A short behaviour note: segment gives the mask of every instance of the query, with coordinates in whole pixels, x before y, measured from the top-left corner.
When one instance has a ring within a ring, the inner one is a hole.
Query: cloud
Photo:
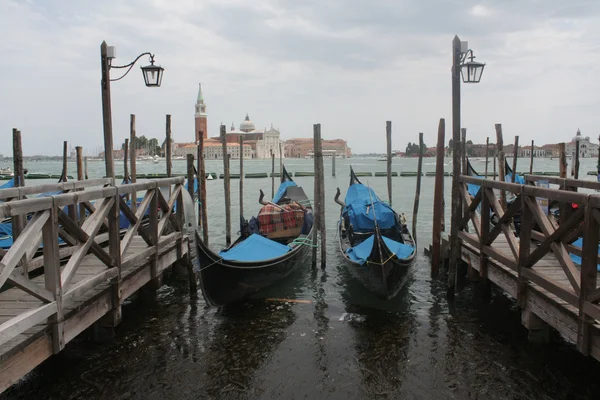
[[[595,130],[594,105],[600,100],[597,79],[600,3],[591,1],[533,0],[493,1],[435,0],[430,2],[381,0],[376,2],[357,0],[306,1],[270,0],[255,2],[240,0],[173,0],[92,2],[68,0],[26,2],[9,0],[0,2],[0,32],[6,39],[0,43],[3,88],[0,92],[0,131],[5,138],[15,126],[23,131],[25,153],[60,154],[62,139],[92,151],[102,144],[99,49],[102,40],[117,47],[117,63],[124,65],[146,50],[156,54],[156,62],[166,67],[162,88],[153,90],[144,87],[137,65],[126,78],[112,85],[114,141],[117,146],[128,134],[129,113],[137,114],[138,133],[163,138],[164,114],[172,114],[175,140],[185,141],[193,138],[193,105],[199,80],[203,83],[209,116],[209,130],[216,136],[219,123],[238,123],[248,111],[257,126],[277,125],[285,138],[311,135],[312,123],[322,122],[324,138],[346,138],[350,146],[364,152],[385,150],[384,120],[394,121],[394,148],[402,149],[423,130],[427,144],[433,145],[439,117],[450,119],[450,81],[451,41],[455,34],[468,41],[479,61],[488,63],[480,85],[462,85],[463,123],[474,142],[493,135],[494,123],[502,122],[508,135],[520,134],[523,141],[552,142],[569,139],[577,128],[590,134]],[[10,141],[0,141],[0,153],[11,154]]]

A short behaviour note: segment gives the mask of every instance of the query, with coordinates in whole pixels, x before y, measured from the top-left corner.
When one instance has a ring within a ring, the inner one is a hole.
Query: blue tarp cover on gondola
[[[580,266],[582,262],[582,258],[579,256],[569,253],[571,260],[576,264]],[[583,244],[583,238],[581,237],[571,244],[576,247],[582,248]],[[597,264],[597,270],[600,271],[600,264]],[[599,247],[598,255],[600,255],[600,244]]]
[[[373,190],[361,184],[352,184],[349,188],[345,198],[346,205],[345,209],[355,232],[366,232],[373,231],[375,227],[375,218],[380,229],[388,229],[394,227],[396,223],[395,213],[390,206],[379,199]]]
[[[277,192],[272,200],[272,202],[277,204],[285,194],[286,191],[288,187],[293,186],[297,186],[295,182],[293,181],[284,181],[286,182],[282,182]]]
[[[13,188],[15,185],[15,181],[14,179],[10,179],[10,180],[1,185],[0,184],[0,189]]]
[[[358,245],[354,247],[347,249],[346,253],[351,260],[360,264],[364,264],[367,260],[372,251],[374,243],[374,235],[371,236]],[[404,244],[385,237],[382,238],[387,248],[392,252],[400,259],[405,259],[411,256],[414,252],[414,247],[410,245]]]
[[[257,234],[252,234],[246,239],[231,249],[226,251],[220,251],[219,256],[226,260],[248,262],[266,260],[279,257],[291,250],[289,246],[281,244],[277,242]]]
[[[515,183],[518,184],[524,184],[526,183],[524,177],[521,175],[517,174],[515,179]],[[508,182],[512,183],[512,173],[507,173],[505,176],[505,181]]]

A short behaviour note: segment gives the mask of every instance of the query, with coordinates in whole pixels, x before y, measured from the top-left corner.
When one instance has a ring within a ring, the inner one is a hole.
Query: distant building
[[[566,143],[566,154],[574,157],[576,152],[576,143],[579,142],[579,158],[598,157],[598,144],[592,143],[589,136],[583,137],[579,129],[578,128],[576,135],[572,138],[571,142]]]
[[[527,146],[519,147],[519,157],[531,157],[531,153],[533,152],[533,157],[546,157],[546,149],[542,147],[536,146],[534,145],[532,150],[532,146]]]
[[[286,141],[284,147],[285,158],[302,158],[311,157],[314,149],[313,138],[295,138]],[[351,156],[351,149],[347,146],[347,142],[343,139],[323,140],[322,141],[322,148],[324,153],[334,153],[339,157],[347,158]]]
[[[251,145],[253,150],[253,158],[270,158],[273,152],[278,158],[280,149],[280,143],[283,147],[283,143],[280,139],[280,131],[275,129],[272,124],[270,129],[256,129],[254,124],[246,113],[244,121],[240,124],[239,129],[235,129],[235,125],[232,123],[230,130],[226,133],[226,141],[229,143],[239,143],[240,137],[244,137],[244,143],[247,143]],[[218,140],[218,137],[213,138]]]
[[[204,143],[203,155],[205,159],[222,159],[222,144],[219,140],[207,139]],[[175,143],[173,147],[173,156],[187,156],[187,154],[197,155],[197,143]],[[239,143],[227,143],[227,153],[230,154],[232,159],[240,159],[240,152]],[[243,155],[244,159],[253,157],[253,152],[251,144],[243,144]]]

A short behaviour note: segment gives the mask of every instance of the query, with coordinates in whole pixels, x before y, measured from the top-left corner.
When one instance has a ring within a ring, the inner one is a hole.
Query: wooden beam
[[[25,312],[8,320],[0,325],[0,346],[14,337],[36,325],[45,322],[46,319],[57,312],[57,306],[56,302],[51,302],[53,303],[46,304],[39,307]]]

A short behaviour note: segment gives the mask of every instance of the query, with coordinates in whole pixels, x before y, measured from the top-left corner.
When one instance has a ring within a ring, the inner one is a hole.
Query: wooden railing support
[[[52,348],[55,355],[64,348],[64,337],[62,289],[60,264],[58,244],[58,216],[56,207],[54,206],[49,210],[50,216],[42,228],[42,234],[44,246],[43,251],[45,288],[53,294],[57,309],[56,313],[48,318],[48,324],[50,325],[52,333]]]

